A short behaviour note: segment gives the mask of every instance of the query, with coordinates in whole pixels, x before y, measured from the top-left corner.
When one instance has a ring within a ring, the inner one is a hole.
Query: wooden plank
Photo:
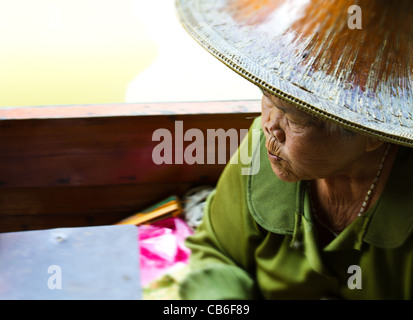
[[[257,113],[261,112],[260,105],[260,100],[238,100],[234,101],[222,101],[190,102],[134,103],[112,104],[79,105],[57,106],[40,106],[18,107],[6,107],[0,108],[0,120],[46,119],[90,118],[99,117],[139,116],[151,115],[174,115],[193,114],[197,115],[204,114],[212,114]]]
[[[218,163],[217,155],[212,163],[207,163],[206,154],[215,148],[215,153],[224,153],[227,161],[231,155],[230,139],[203,139],[204,164],[175,163],[158,165],[154,161],[152,152],[160,142],[153,139],[153,132],[162,128],[171,133],[173,148],[171,157],[175,160],[175,153],[182,156],[185,150],[194,140],[185,141],[175,151],[175,144],[184,137],[175,136],[176,123],[181,123],[183,132],[192,129],[200,130],[203,137],[208,137],[208,131],[221,129],[224,133],[231,129],[235,129],[237,133],[238,145],[242,137],[241,129],[247,130],[255,117],[260,114],[252,112],[183,114],[135,115],[110,116],[103,111],[99,116],[76,118],[80,113],[63,116],[57,107],[54,111],[56,116],[45,119],[41,118],[40,108],[35,107],[33,113],[18,117],[15,113],[16,107],[2,113],[0,124],[0,232],[65,227],[89,226],[114,223],[170,195],[182,196],[191,187],[204,184],[215,185],[226,163]],[[165,109],[171,109],[173,104],[169,104]],[[188,104],[183,109],[188,109],[192,105]],[[221,105],[225,109],[226,103]]]
[[[209,115],[153,116],[109,118],[30,120],[12,121],[12,126],[8,121],[0,122],[0,188],[77,186],[123,184],[176,181],[181,182],[198,180],[211,172],[215,175],[220,166],[215,167],[219,160],[216,156],[215,163],[207,163],[206,153],[204,159],[205,165],[156,165],[152,158],[152,152],[159,141],[152,141],[152,135],[158,128],[165,128],[174,135],[176,121],[182,121],[185,130],[195,128],[200,129],[206,138],[208,130],[222,129],[226,131],[234,127],[239,134],[238,139],[242,138],[240,129],[248,129],[255,114],[223,114],[221,115]],[[227,161],[230,156],[230,139],[219,142],[217,138],[213,143],[216,151],[225,152]],[[185,149],[193,141],[185,141],[182,148],[178,148],[178,153],[183,154]],[[209,151],[211,146],[205,137],[204,150]],[[172,148],[172,159],[175,159],[175,148]]]
[[[201,165],[184,165],[155,164],[152,158],[152,152],[159,141],[152,141],[152,135],[158,128],[166,128],[174,135],[176,121],[182,121],[184,128],[196,128],[202,131],[203,135],[207,137],[207,130],[216,129],[228,130],[233,127],[239,131],[239,142],[242,138],[240,129],[247,129],[252,121],[253,115],[209,115],[205,116],[183,115],[178,117],[162,116],[82,119],[24,120],[13,123],[13,127],[0,121],[0,188],[80,186],[122,184],[177,181],[181,182],[197,180],[211,172],[215,175],[217,170],[218,158],[212,163]],[[213,142],[216,151],[225,152],[227,161],[230,157],[229,138],[221,142],[217,139]],[[185,148],[193,141],[185,141],[182,148],[178,149],[178,153],[183,154]],[[211,145],[204,139],[204,150],[208,151]],[[175,148],[172,148],[172,159],[175,159]],[[207,162],[206,153],[203,161]]]
[[[132,213],[154,203],[172,194],[181,195],[193,185],[197,185],[196,182],[180,183],[160,183],[145,184],[115,185],[88,187],[71,187],[27,188],[5,188],[1,190],[0,197],[1,216],[14,215],[62,214],[81,213],[109,213],[114,212],[126,214]],[[208,181],[212,184],[213,178]]]
[[[0,233],[6,232],[19,231],[40,230],[53,228],[70,227],[96,226],[111,225],[119,221],[126,216],[125,214],[115,213],[92,213],[84,214],[86,213],[78,214],[73,213],[69,214],[62,214],[58,215],[54,214],[25,215],[11,216],[4,216],[0,215]]]
[[[3,189],[0,193],[0,232],[31,230],[62,227],[95,226],[100,225],[113,224],[171,195],[182,197],[187,190],[200,184],[188,182],[190,183],[141,184],[88,187],[32,188]],[[209,181],[204,183],[214,185],[213,178]]]

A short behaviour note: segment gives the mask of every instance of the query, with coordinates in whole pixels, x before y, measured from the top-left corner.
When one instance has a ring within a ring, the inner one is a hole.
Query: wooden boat
[[[66,227],[93,226],[113,224],[173,194],[180,197],[191,188],[200,185],[215,185],[225,165],[220,163],[189,164],[185,163],[155,164],[152,155],[154,148],[161,142],[153,140],[153,133],[162,127],[174,133],[176,121],[182,121],[185,130],[195,128],[201,130],[206,137],[208,129],[238,130],[248,129],[254,118],[259,115],[259,101],[246,101],[161,103],[143,104],[116,104],[0,108],[0,232],[31,230]],[[216,149],[226,148],[226,160],[230,158],[229,141],[214,141]],[[173,149],[174,155],[181,153],[192,141],[184,141],[181,146]],[[208,142],[204,140],[204,146],[208,151]]]

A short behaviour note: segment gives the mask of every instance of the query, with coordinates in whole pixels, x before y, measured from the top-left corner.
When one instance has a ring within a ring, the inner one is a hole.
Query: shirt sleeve
[[[186,244],[192,251],[190,262],[191,272],[181,284],[180,293],[182,299],[205,299],[216,300],[257,299],[261,298],[255,279],[255,269],[254,252],[256,247],[262,238],[262,231],[250,214],[247,202],[247,184],[248,176],[241,174],[242,165],[239,160],[237,164],[229,163],[226,167],[218,182],[216,190],[209,195],[204,211],[203,221],[193,236],[187,239]],[[237,153],[243,148],[248,147],[248,139],[244,139]],[[257,127],[257,119],[251,127]],[[238,157],[238,153],[233,156]]]

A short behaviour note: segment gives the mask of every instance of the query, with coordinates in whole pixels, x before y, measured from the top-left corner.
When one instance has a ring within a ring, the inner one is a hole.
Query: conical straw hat
[[[176,0],[178,16],[186,30],[207,50],[232,69],[261,88],[311,114],[337,123],[353,131],[375,136],[392,143],[413,147],[413,1],[409,0],[317,0]]]

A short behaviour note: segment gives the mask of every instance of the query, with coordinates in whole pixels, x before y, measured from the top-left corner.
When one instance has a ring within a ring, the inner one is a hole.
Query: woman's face
[[[301,111],[294,106],[265,92],[262,99],[262,128],[266,137],[266,147],[270,163],[275,174],[281,179],[288,182],[296,182],[302,180],[322,179],[350,172],[360,158],[366,153],[366,138],[360,135],[346,137],[338,130],[329,134],[320,121]]]

